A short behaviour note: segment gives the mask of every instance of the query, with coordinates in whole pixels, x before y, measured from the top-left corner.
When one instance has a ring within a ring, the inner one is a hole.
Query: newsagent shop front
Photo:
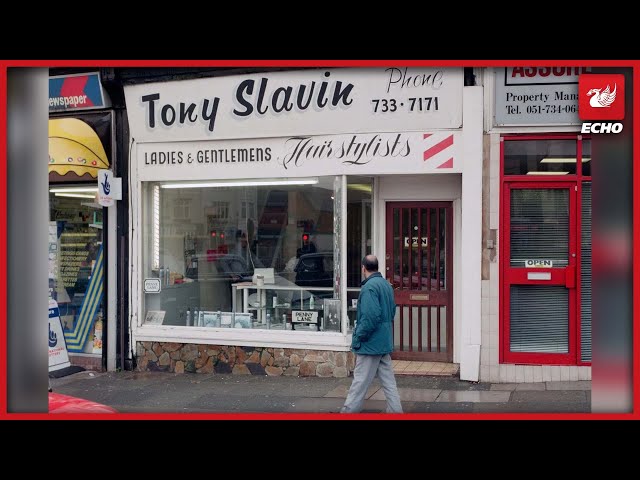
[[[315,69],[126,85],[125,92],[131,135],[131,286],[131,343],[140,370],[309,376],[348,376],[355,363],[349,347],[357,309],[363,255],[373,253],[379,258],[380,271],[393,286],[398,307],[394,324],[395,359],[459,363],[462,379],[478,380],[480,359],[482,143],[482,95],[480,87],[464,87],[462,68],[385,68],[376,69]]]
[[[115,363],[115,341],[107,345],[106,334],[109,328],[115,338],[115,313],[116,291],[113,276],[107,277],[107,271],[115,272],[115,241],[110,236],[115,230],[115,208],[105,208],[96,201],[99,171],[112,169],[115,150],[114,113],[109,96],[102,86],[98,71],[49,77],[49,155],[48,159],[50,220],[49,225],[49,303],[51,310],[59,313],[62,336],[50,335],[50,371],[64,368],[68,361],[72,366],[98,370]],[[109,346],[109,353],[102,346]]]
[[[591,138],[580,133],[581,122],[578,116],[578,77],[588,69],[563,67],[492,68],[485,71],[485,138],[488,181],[485,196],[486,205],[483,225],[482,338],[480,380],[493,382],[531,382],[591,380]]]

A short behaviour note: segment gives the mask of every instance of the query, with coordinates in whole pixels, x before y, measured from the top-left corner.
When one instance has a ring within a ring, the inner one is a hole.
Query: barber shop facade
[[[131,138],[130,171],[130,298],[131,346],[139,369],[178,372],[347,377],[355,366],[349,343],[355,322],[363,256],[372,252],[379,258],[379,270],[394,288],[397,310],[394,325],[394,359],[460,364],[461,379],[480,380],[484,313],[490,304],[484,303],[483,256],[483,87],[465,86],[463,68],[402,68],[362,69],[309,69],[124,85]]]

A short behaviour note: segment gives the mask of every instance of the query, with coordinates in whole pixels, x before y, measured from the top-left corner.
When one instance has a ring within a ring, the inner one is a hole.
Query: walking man
[[[376,374],[380,380],[385,395],[387,406],[386,413],[402,413],[402,408],[393,370],[392,362],[390,354],[393,350],[393,322],[396,308],[393,289],[378,271],[378,258],[373,255],[367,255],[362,262],[362,272],[365,278],[362,283],[357,305],[357,313],[356,322],[352,336],[352,343],[351,347],[356,357],[353,381],[350,388],[341,413],[351,413],[360,412],[368,389]]]

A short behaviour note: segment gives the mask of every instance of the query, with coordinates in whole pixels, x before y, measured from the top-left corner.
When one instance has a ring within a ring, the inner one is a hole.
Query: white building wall
[[[482,149],[483,91],[481,86],[464,88],[463,107],[463,158],[464,162],[462,184],[461,245],[461,260],[464,271],[461,286],[461,312],[462,318],[460,335],[462,344],[460,367],[460,380],[479,381],[481,333],[481,276],[482,244]]]
[[[454,225],[454,291],[453,295],[454,311],[454,344],[453,361],[460,364],[460,379],[478,382],[480,366],[481,326],[481,265],[482,217],[482,87],[465,87],[463,103],[463,143],[462,148],[463,174],[448,174],[436,175],[379,177],[378,182],[378,198],[375,212],[378,256],[381,260],[381,267],[384,272],[385,232],[385,206],[387,201],[453,201]]]

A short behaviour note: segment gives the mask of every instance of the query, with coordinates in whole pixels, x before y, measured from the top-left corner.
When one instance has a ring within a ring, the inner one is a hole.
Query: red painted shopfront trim
[[[591,176],[582,176],[582,141],[591,137],[567,132],[567,134],[506,135],[500,138],[500,158],[499,253],[499,363],[514,364],[581,366],[590,366],[591,362],[581,362],[580,315],[581,282],[577,274],[580,270],[580,249],[582,188],[582,181],[591,181]],[[526,280],[526,269],[510,268],[510,192],[512,188],[569,188],[570,198],[569,267],[562,272],[551,269],[537,269],[541,272],[549,270],[552,274],[552,281],[527,281],[522,283],[533,285],[541,284],[548,285],[566,285],[575,282],[574,287],[569,289],[569,350],[568,354],[532,353],[522,353],[510,352],[509,328],[510,324],[510,282]],[[576,157],[576,174],[553,176],[548,176],[544,178],[521,175],[504,176],[504,141],[549,140],[555,139],[573,139],[577,142]],[[574,275],[567,281],[566,274]],[[576,257],[571,257],[571,253],[575,253]]]

